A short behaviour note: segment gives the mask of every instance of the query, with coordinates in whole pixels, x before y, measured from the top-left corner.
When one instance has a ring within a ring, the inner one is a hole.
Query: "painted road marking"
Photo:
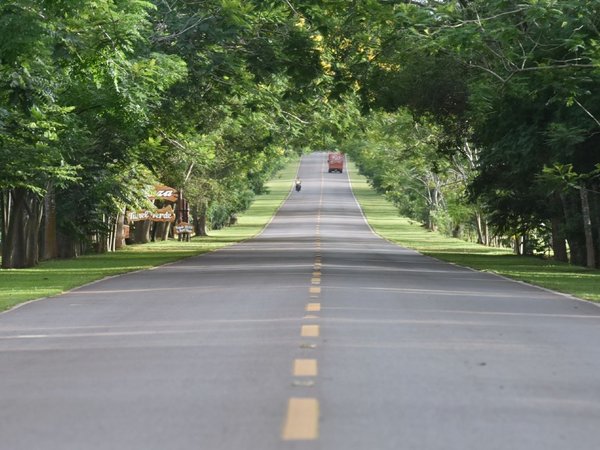
[[[289,398],[287,413],[282,435],[282,440],[314,440],[318,438],[319,430],[318,426],[319,418],[319,404],[317,399],[313,398]]]
[[[293,374],[295,376],[317,376],[318,371],[317,364],[317,359],[294,359]]]
[[[321,271],[314,271],[312,275],[314,276],[312,277],[321,277]]]
[[[320,294],[321,292],[321,288],[319,287],[311,287],[309,290],[310,294]]]
[[[49,337],[49,335],[41,334],[39,335],[23,335],[13,336],[3,337],[3,339],[15,338],[16,339],[34,339],[45,338]]]
[[[308,303],[306,307],[306,311],[309,312],[316,312],[321,310],[321,304],[319,303]]]
[[[320,278],[316,277],[311,279],[311,283],[314,285],[319,285],[321,281]]]
[[[301,330],[301,336],[304,337],[319,337],[320,331],[320,326],[318,325],[302,325]]]

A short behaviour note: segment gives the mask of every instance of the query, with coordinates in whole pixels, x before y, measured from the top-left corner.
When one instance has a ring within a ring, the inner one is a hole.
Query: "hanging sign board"
[[[150,220],[154,222],[175,222],[175,213],[172,207],[170,206],[153,211],[143,210],[145,211],[129,212],[127,216],[130,223],[138,221]]]
[[[164,185],[155,185],[153,194],[148,197],[152,200],[159,199],[171,202],[175,202],[179,199],[179,194],[177,190],[168,186]]]
[[[157,210],[151,214],[151,220],[155,222],[175,222],[175,213],[172,207],[170,205],[168,206]]]
[[[176,233],[192,233],[193,231],[193,225],[190,224],[186,222],[182,222],[174,226],[174,228]]]
[[[127,213],[127,217],[129,222],[134,222],[138,221],[149,220],[152,212],[145,210],[142,211],[130,211]]]

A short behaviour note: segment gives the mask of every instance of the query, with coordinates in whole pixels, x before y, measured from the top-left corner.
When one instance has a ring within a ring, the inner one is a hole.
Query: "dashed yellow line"
[[[281,436],[283,440],[317,440],[319,435],[319,401],[315,398],[289,398],[287,412]],[[321,269],[322,265],[321,256],[321,242],[320,227],[322,216],[324,185],[324,176],[322,172],[321,177],[321,190],[317,215],[315,246],[316,250],[311,280],[310,297],[317,299],[321,293]],[[293,365],[293,376],[298,377],[316,377],[318,373],[317,359],[295,359]],[[301,326],[301,337],[320,337],[320,325],[310,324]],[[321,312],[321,303],[308,303],[305,308],[306,312]],[[296,380],[294,386],[309,387],[314,385],[314,380]],[[301,348],[315,348],[316,344],[308,342],[303,342]],[[317,320],[319,316],[307,314],[304,319]]]
[[[317,312],[321,310],[321,304],[319,303],[308,303],[306,307],[306,311],[309,312]]]
[[[287,413],[282,433],[282,440],[314,440],[318,438],[319,432],[319,404],[317,399],[313,398],[289,398]]]
[[[293,376],[317,376],[318,369],[317,366],[317,359],[295,359],[293,367]]]
[[[301,336],[304,337],[319,337],[320,333],[320,326],[318,325],[302,325],[301,330]]]

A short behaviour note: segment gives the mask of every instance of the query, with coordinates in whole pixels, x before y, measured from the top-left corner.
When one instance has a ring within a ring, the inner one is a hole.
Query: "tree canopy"
[[[0,4],[0,179],[2,218],[2,267],[32,266],[41,258],[76,255],[88,250],[109,251],[118,247],[127,211],[153,206],[147,188],[157,183],[174,187],[183,199],[175,205],[179,219],[193,222],[198,235],[229,223],[230,217],[246,207],[265,182],[289,155],[317,149],[340,149],[349,153],[372,183],[398,205],[400,211],[434,229],[485,244],[514,245],[519,253],[545,253],[591,267],[599,264],[600,242],[600,44],[600,0],[365,0],[359,1],[257,0],[9,0]],[[168,227],[149,229],[136,223],[134,240],[160,239],[169,233]]]

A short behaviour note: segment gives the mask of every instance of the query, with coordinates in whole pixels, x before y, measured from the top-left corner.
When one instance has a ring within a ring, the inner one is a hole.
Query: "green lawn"
[[[438,233],[427,231],[417,223],[399,215],[397,209],[369,186],[365,178],[360,175],[354,166],[350,163],[349,170],[354,192],[370,224],[379,235],[391,241],[433,257],[461,265],[485,271],[489,271],[565,293],[581,298],[600,302],[600,271],[537,258],[515,256],[510,249],[492,248],[443,236]]]
[[[0,270],[0,312],[26,301],[55,295],[78,286],[109,276],[136,270],[146,269],[187,257],[204,253],[250,238],[260,232],[268,222],[287,196],[297,171],[298,160],[294,160],[268,183],[268,193],[257,197],[251,207],[243,215],[239,215],[238,222],[235,226],[209,232],[210,236],[202,238],[195,237],[189,242],[179,242],[175,240],[129,246],[123,250],[107,254],[84,256],[76,259],[47,261],[33,268],[26,269]]]

